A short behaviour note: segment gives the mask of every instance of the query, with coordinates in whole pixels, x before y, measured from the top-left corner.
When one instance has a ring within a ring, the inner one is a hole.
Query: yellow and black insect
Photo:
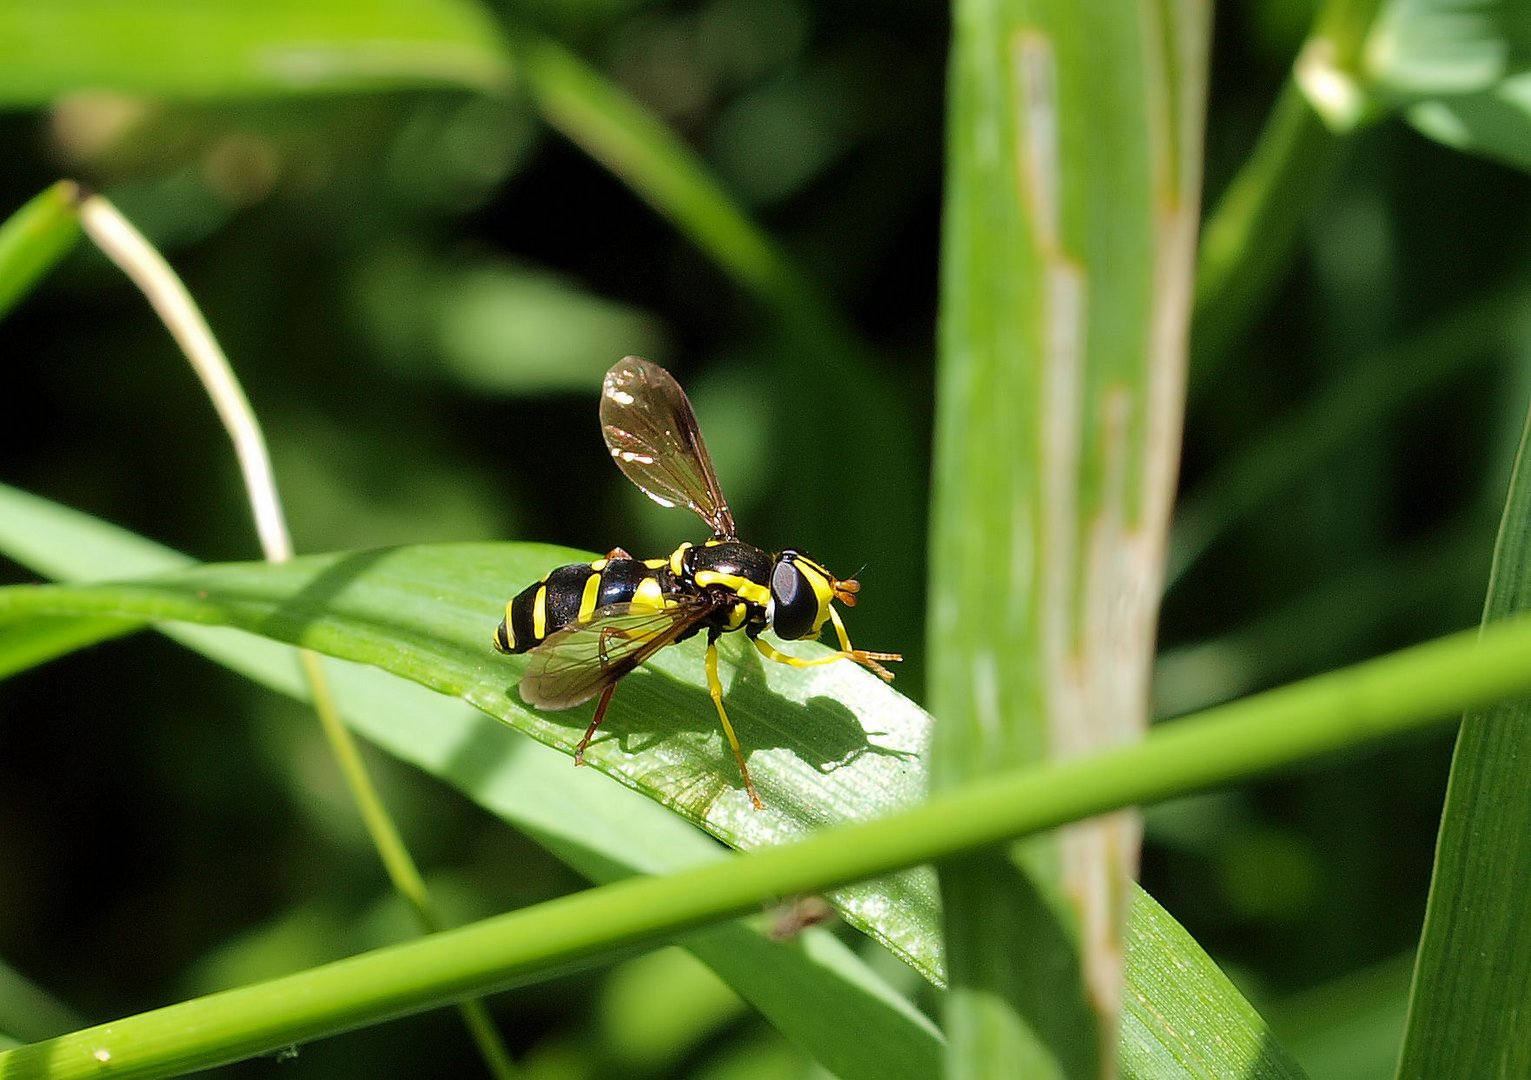
[[[605,375],[600,411],[603,434],[615,462],[624,474],[660,506],[688,506],[713,530],[713,537],[698,547],[685,542],[666,558],[637,560],[618,547],[602,559],[557,568],[510,600],[493,640],[502,653],[531,653],[531,662],[519,685],[522,698],[533,707],[564,710],[601,695],[593,719],[575,751],[576,765],[601,724],[617,682],[661,649],[707,629],[706,672],[711,697],[755,808],[763,808],[723,703],[716,643],[724,632],[743,630],[765,658],[797,667],[815,666],[846,658],[866,667],[888,682],[894,677],[878,661],[901,661],[901,655],[853,649],[834,602],[855,606],[859,583],[840,579],[802,551],[788,549],[774,555],[738,540],[732,514],[721,492],[693,410],[682,388],[664,369],[639,357],[626,357]],[[827,620],[834,626],[841,650],[812,661],[783,654],[758,636],[768,628],[785,641],[817,638]]]

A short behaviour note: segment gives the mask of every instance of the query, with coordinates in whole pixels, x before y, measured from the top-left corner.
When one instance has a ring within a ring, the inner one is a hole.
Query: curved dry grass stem
[[[105,197],[77,187],[76,200],[82,230],[145,295],[202,382],[234,446],[264,558],[273,564],[289,561],[294,553],[263,432],[227,357],[188,290],[161,254]],[[407,901],[424,933],[435,933],[444,927],[424,881],[367,770],[356,742],[334,708],[321,657],[305,648],[297,654],[323,731],[394,889]],[[491,1074],[503,1080],[516,1076],[514,1065],[481,1001],[460,1002],[458,1008]]]
[[[176,341],[209,394],[221,420],[233,441],[264,556],[271,562],[290,560],[294,552],[277,491],[269,456],[260,426],[226,357],[185,286],[157,250],[105,197],[82,189],[78,205],[81,226],[94,243],[139,287]]]

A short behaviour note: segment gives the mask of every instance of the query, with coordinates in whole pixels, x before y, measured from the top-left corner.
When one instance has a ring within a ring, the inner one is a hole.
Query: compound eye
[[[772,627],[777,636],[785,640],[795,640],[813,636],[818,621],[819,601],[814,589],[803,573],[787,558],[778,560],[772,572],[770,586],[773,603]]]

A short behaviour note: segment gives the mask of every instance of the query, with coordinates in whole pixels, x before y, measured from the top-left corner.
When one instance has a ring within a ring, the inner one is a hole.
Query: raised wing
[[[719,485],[690,402],[676,380],[659,365],[631,355],[614,365],[605,376],[600,412],[604,438],[617,465],[629,479],[661,506],[687,506],[709,525],[717,538],[736,539],[734,520]]]
[[[622,603],[597,609],[587,621],[572,623],[549,637],[530,653],[531,662],[519,685],[522,699],[534,707],[557,710],[572,707],[590,699],[637,667],[660,649],[676,641],[713,613],[717,604],[705,595],[683,597],[676,605],[659,610]]]

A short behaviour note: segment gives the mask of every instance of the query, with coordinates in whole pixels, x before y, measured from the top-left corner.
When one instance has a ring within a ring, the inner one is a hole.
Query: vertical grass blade
[[[945,220],[932,564],[931,703],[937,716],[932,789],[957,789],[976,776],[1030,761],[1065,758],[1137,738],[1146,719],[1148,669],[1179,436],[1198,196],[1208,11],[1191,2],[1143,6],[958,0],[950,79],[948,194]],[[1113,1071],[1125,914],[1139,837],[1135,818],[1121,815],[998,854],[974,856],[941,869],[951,990],[947,1013],[950,1075],[1096,1076]]]
[[[1418,954],[1399,1077],[1436,1079],[1531,1076],[1531,1027],[1525,1014],[1531,987],[1531,923],[1526,920],[1526,883],[1531,880],[1531,784],[1527,783],[1526,762],[1531,759],[1531,700],[1519,699],[1467,711],[1459,736],[1445,803],[1425,924]],[[1519,450],[1497,544],[1484,616],[1485,624],[1531,609],[1531,426],[1528,422]]]

